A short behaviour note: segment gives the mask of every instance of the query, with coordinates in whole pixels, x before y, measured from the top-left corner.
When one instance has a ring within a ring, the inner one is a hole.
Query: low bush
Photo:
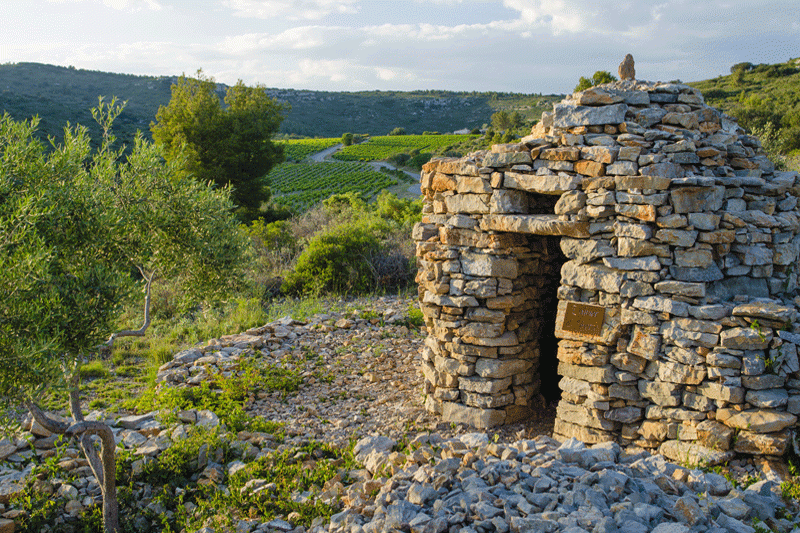
[[[369,292],[375,288],[374,277],[371,268],[372,258],[380,253],[380,241],[377,234],[379,230],[374,223],[368,221],[350,225],[340,225],[321,232],[312,238],[307,248],[300,256],[294,270],[285,278],[284,290],[291,294],[310,292],[317,293],[327,292],[350,293],[358,293]]]
[[[308,237],[308,244],[299,256],[293,269],[286,275],[282,290],[288,294],[319,294],[327,292],[355,294],[389,290],[403,287],[411,281],[414,272],[412,260],[414,250],[410,237],[411,226],[421,218],[421,201],[403,200],[385,192],[380,194],[374,204],[368,204],[354,194],[336,195],[325,201],[317,213],[309,213],[311,218],[328,222],[318,226],[319,230]]]

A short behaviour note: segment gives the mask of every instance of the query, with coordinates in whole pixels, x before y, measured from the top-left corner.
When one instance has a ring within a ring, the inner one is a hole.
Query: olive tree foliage
[[[247,87],[240,81],[234,86],[228,88],[223,103],[217,93],[217,86],[213,79],[198,71],[195,77],[181,76],[176,84],[171,85],[172,95],[168,106],[161,106],[156,115],[156,122],[150,124],[154,142],[163,147],[165,157],[170,161],[179,161],[182,172],[204,183],[212,182],[220,186],[232,186],[232,200],[238,207],[237,214],[242,221],[249,221],[259,217],[259,208],[271,197],[265,178],[274,165],[284,160],[282,145],[271,142],[281,123],[287,107],[268,95],[263,86]]]
[[[0,392],[2,421],[9,424],[16,408],[26,407],[39,424],[53,432],[77,438],[102,489],[105,531],[119,531],[115,482],[114,438],[107,424],[84,420],[80,404],[79,367],[97,354],[97,346],[112,335],[122,302],[144,292],[145,325],[133,332],[143,335],[149,323],[149,286],[158,277],[178,277],[187,291],[209,294],[224,290],[235,281],[247,242],[231,212],[233,207],[226,189],[216,189],[180,175],[177,162],[165,163],[158,148],[138,136],[129,155],[123,159],[123,148],[115,149],[110,126],[123,107],[100,103],[93,113],[105,133],[98,149],[92,151],[86,127],[66,127],[63,144],[48,150],[34,136],[38,121],[14,122],[7,114],[0,118],[0,294]],[[36,403],[45,391],[60,391],[68,396],[72,422],[64,423],[47,416]]]

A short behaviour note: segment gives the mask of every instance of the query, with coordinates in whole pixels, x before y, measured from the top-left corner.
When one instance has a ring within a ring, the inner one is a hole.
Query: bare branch
[[[52,433],[61,434],[65,434],[69,427],[69,424],[51,419],[40,409],[38,405],[31,400],[25,401],[25,406],[29,411],[35,420],[44,428]]]
[[[102,347],[107,350],[111,349],[115,341],[118,337],[143,337],[150,325],[151,321],[150,313],[151,295],[151,287],[152,283],[157,277],[156,272],[152,272],[148,276],[141,267],[137,266],[137,268],[146,281],[146,285],[145,290],[146,294],[144,308],[144,321],[142,326],[137,330],[123,330],[112,334]]]

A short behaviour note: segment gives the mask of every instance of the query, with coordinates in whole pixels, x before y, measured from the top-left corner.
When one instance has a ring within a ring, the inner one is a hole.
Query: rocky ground
[[[208,342],[205,346],[179,352],[157,375],[162,387],[191,387],[210,379],[209,371],[231,376],[247,358],[301,372],[302,383],[297,393],[252,392],[246,406],[249,414],[285,424],[287,436],[283,447],[319,440],[344,447],[356,439],[355,456],[365,468],[329,481],[319,497],[325,501],[341,500],[344,509],[327,523],[295,527],[291,515],[267,522],[240,520],[236,533],[279,531],[381,532],[390,531],[473,533],[539,531],[658,533],[691,531],[750,532],[762,522],[776,531],[800,531],[796,510],[781,501],[778,476],[741,460],[731,465],[728,478],[709,470],[675,465],[641,450],[621,450],[615,443],[587,447],[573,439],[562,444],[550,438],[554,413],[547,408],[526,422],[480,433],[468,428],[442,423],[423,409],[419,358],[424,336],[409,320],[408,311],[414,300],[386,297],[356,302],[356,311],[315,316],[303,323],[288,319]],[[132,465],[137,469],[162,452],[191,425],[219,425],[219,421],[211,411],[194,410],[179,413],[180,425],[164,426],[153,413],[113,419],[100,412],[90,417],[110,419],[119,442],[142,458]],[[33,426],[33,433],[0,443],[0,532],[12,531],[17,512],[8,501],[30,471],[32,455],[51,456],[53,437]],[[66,460],[78,480],[51,487],[54,494],[67,497],[64,515],[78,515],[83,507],[99,502],[99,487],[77,450],[69,450]],[[199,478],[225,484],[227,476],[244,467],[241,461],[217,462],[204,451]],[[233,445],[250,458],[281,448],[266,435],[238,434]],[[145,486],[140,505],[158,507],[156,501],[148,499]],[[746,488],[735,481],[755,482]],[[258,483],[249,483],[251,490],[259,490]],[[215,531],[210,524],[203,533]]]
[[[275,364],[286,365],[303,359],[305,353],[317,354],[322,357],[303,372],[303,383],[298,394],[288,401],[278,393],[260,395],[249,404],[249,411],[271,420],[286,423],[289,435],[301,438],[324,438],[330,442],[344,442],[351,438],[378,434],[398,439],[412,439],[421,433],[436,432],[444,437],[463,433],[465,428],[442,423],[438,418],[426,412],[423,406],[420,354],[425,333],[407,323],[407,310],[416,300],[387,297],[372,300],[364,307],[348,315],[318,315],[304,324],[285,320],[282,326],[266,326],[251,333],[270,333],[275,342],[269,343],[270,356]],[[527,422],[499,428],[491,433],[505,440],[552,433],[554,407],[534,414]]]

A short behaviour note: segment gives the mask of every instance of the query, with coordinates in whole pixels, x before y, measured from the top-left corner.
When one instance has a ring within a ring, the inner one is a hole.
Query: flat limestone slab
[[[564,236],[588,238],[590,235],[588,231],[588,223],[584,221],[570,221],[560,220],[558,215],[486,215],[481,225],[483,230],[488,230],[543,235]]]

